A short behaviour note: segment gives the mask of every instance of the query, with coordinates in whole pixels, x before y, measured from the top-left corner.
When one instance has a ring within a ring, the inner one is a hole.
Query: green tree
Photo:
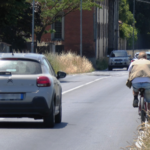
[[[23,11],[22,10],[26,8],[26,5],[25,0],[1,0],[0,3],[0,28],[3,27],[10,26],[8,25],[13,25],[17,24],[17,21],[19,17],[19,13],[20,15]]]
[[[41,38],[44,33],[53,32],[53,30],[46,31],[46,27],[49,25],[53,24],[55,22],[61,18],[57,17],[58,16],[65,16],[71,12],[77,10],[79,10],[80,6],[80,0],[38,0],[38,5],[40,6],[41,10],[40,16],[41,18],[42,24],[41,26],[37,26],[35,27],[35,31],[36,37],[39,42],[41,41]],[[91,10],[94,6],[97,7],[101,8],[99,4],[97,2],[101,0],[95,0],[95,2],[92,0],[83,0],[82,2],[82,6],[83,10]],[[32,3],[32,0],[27,0],[27,2]]]
[[[128,41],[130,47],[132,44],[133,28],[133,15],[131,11],[129,9],[129,4],[127,0],[120,0],[119,3],[119,19],[123,22],[120,26],[120,37],[122,38],[126,38]],[[136,42],[137,39],[137,35],[138,31],[135,27],[134,38]],[[136,24],[136,21],[135,22]]]
[[[149,17],[150,9],[150,4],[142,2],[136,1],[135,6],[135,18],[137,22],[136,25],[136,29],[137,27],[139,31],[144,34],[149,34],[150,32],[150,15]],[[128,0],[131,12],[132,10],[133,12],[133,2],[132,0]],[[150,0],[145,0],[149,2],[150,2]]]
[[[10,25],[8,24],[0,28],[0,39],[4,42],[11,44],[13,49],[15,49],[21,51],[21,50],[26,48],[26,39],[29,39],[31,37],[31,33],[32,17],[32,8],[30,3],[25,3],[25,7],[26,6],[18,15],[17,19],[15,23]],[[39,14],[40,11],[38,10],[36,10],[35,15],[35,26],[40,26],[41,24],[41,22]]]

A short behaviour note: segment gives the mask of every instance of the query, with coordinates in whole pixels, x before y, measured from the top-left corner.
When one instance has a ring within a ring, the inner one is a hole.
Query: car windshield
[[[25,74],[40,74],[42,73],[40,63],[36,62],[37,61],[23,60],[9,60],[5,59],[7,60],[0,60],[0,72],[3,71],[12,72],[10,73],[18,75]]]
[[[112,52],[110,56],[111,57],[127,57],[127,53],[125,52]]]
[[[147,60],[150,60],[150,54],[147,54]],[[136,54],[136,58],[138,59],[138,55],[140,54]]]

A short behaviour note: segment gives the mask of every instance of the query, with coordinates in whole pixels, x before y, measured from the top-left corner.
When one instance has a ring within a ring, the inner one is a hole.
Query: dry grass
[[[69,53],[65,53],[59,54],[61,55],[51,53],[47,54],[46,55],[47,59],[49,60],[53,67],[56,73],[58,71],[63,71],[67,73],[67,74],[84,73],[93,71],[94,69],[91,62],[86,58],[85,57],[81,57],[75,54],[76,53],[67,52]]]
[[[139,126],[138,138],[135,140],[135,144],[133,144],[133,145],[126,148],[126,149],[133,150],[150,150],[150,121],[145,123],[144,123]]]

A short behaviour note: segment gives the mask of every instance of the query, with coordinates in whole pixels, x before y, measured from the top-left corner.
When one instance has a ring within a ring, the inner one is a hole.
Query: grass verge
[[[150,150],[150,120],[149,121],[140,125],[138,130],[139,130],[138,134],[138,138],[136,139],[134,144],[133,145],[128,147],[128,149],[133,150]],[[150,116],[148,117],[150,118]],[[149,113],[150,115],[150,112]]]
[[[86,73],[89,72],[94,71],[94,69],[91,62],[85,57],[79,57],[81,56],[74,54],[76,53],[67,52],[69,53],[63,53],[59,55],[57,54],[51,53],[45,54],[45,55],[50,62],[53,67],[55,71],[55,72],[62,71],[66,72],[68,74],[82,73]]]

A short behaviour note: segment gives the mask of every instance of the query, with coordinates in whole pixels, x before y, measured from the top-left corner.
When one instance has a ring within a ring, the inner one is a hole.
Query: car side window
[[[49,61],[46,59],[47,62],[52,73],[52,75],[56,77],[56,75]]]
[[[53,75],[53,72],[52,72],[46,59],[44,58],[43,57],[43,61],[50,74]]]

